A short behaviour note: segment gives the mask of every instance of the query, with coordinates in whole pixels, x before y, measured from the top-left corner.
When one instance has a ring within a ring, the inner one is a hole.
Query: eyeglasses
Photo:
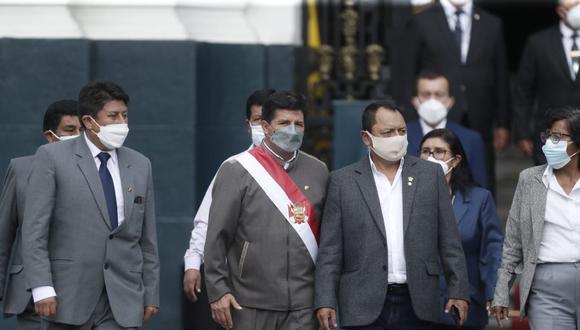
[[[449,153],[451,154],[451,152],[447,150],[438,148],[435,148],[432,152],[429,148],[425,148],[420,151],[420,155],[422,159],[426,159],[430,156],[432,155],[436,160],[442,160],[444,159],[446,154]]]
[[[549,130],[544,131],[546,132],[542,132],[540,136],[542,143],[547,143],[545,142],[549,139],[555,144],[556,144],[561,141],[563,136],[565,136],[571,139],[571,135],[563,133],[557,132],[552,132]]]

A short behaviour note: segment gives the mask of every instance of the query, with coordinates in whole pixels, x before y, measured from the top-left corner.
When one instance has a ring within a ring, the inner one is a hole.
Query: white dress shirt
[[[186,271],[190,269],[200,270],[200,267],[204,259],[204,247],[206,239],[209,215],[209,213],[212,201],[212,193],[216,175],[216,173],[206,191],[201,204],[194,218],[193,227],[190,238],[189,247],[186,251],[184,257],[184,270]],[[251,145],[247,150],[253,149],[253,145]],[[225,161],[227,161],[236,156],[232,156]]]
[[[406,268],[406,263],[404,249],[403,201],[402,194],[402,181],[401,176],[404,160],[405,159],[401,159],[400,164],[392,184],[385,175],[378,171],[369,153],[369,158],[375,184],[377,188],[381,211],[384,222],[387,241],[388,255],[388,283],[407,283]]]
[[[562,41],[565,53],[571,76],[573,80],[577,77],[573,70],[571,53],[573,44],[572,40],[572,36],[574,31],[567,26],[562,22],[560,22],[560,29],[562,36]],[[577,46],[580,48],[580,34],[577,34],[576,41]]]
[[[424,119],[419,118],[419,122],[424,136],[430,132],[435,129],[442,129],[446,127],[447,120],[446,118],[441,121],[435,128],[432,127],[423,120]]]
[[[462,33],[461,52],[461,59],[462,63],[466,63],[467,58],[469,50],[472,23],[473,1],[469,1],[460,9],[464,12],[460,16],[460,21]],[[456,19],[456,15],[455,13],[458,9],[448,0],[440,0],[441,5],[444,11],[451,31],[455,31]]]
[[[102,152],[108,152],[111,156],[107,163],[107,168],[112,176],[116,197],[118,221],[118,225],[121,225],[124,221],[124,201],[123,190],[121,182],[118,159],[116,150],[106,151],[101,150],[88,139],[85,132],[83,136],[89,148],[95,162],[96,167],[98,172],[101,163],[97,155]],[[44,286],[31,289],[34,303],[47,298],[56,296],[56,292],[52,286]]]
[[[580,179],[575,185],[570,194],[566,194],[558,182],[552,168],[549,165],[543,175],[542,181],[548,189],[545,214],[545,219],[541,243],[538,253],[538,262],[550,262],[571,263],[580,261],[580,219],[578,215],[580,214]]]

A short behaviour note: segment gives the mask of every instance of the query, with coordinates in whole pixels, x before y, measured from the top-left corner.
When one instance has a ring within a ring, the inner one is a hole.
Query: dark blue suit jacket
[[[486,169],[484,144],[480,134],[477,132],[460,125],[452,121],[448,120],[446,126],[446,128],[454,132],[458,137],[461,142],[467,156],[469,164],[474,180],[480,185],[485,188],[489,188],[489,183]],[[408,154],[414,156],[419,156],[420,143],[424,134],[418,119],[407,123],[408,139]]]
[[[471,303],[469,307],[468,318],[464,326],[483,326],[489,321],[486,309],[486,302],[493,299],[498,269],[500,265],[503,236],[493,197],[489,191],[479,187],[470,187],[464,194],[458,191],[454,194],[453,208],[461,238],[466,260],[470,290]],[[443,323],[454,324],[451,316],[444,313],[444,307],[448,297],[445,296],[445,280],[441,278],[442,317]]]

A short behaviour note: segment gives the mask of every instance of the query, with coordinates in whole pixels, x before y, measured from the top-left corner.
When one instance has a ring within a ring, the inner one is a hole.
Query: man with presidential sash
[[[304,134],[304,97],[291,92],[276,92],[269,96],[263,106],[262,121],[265,137],[261,145],[225,162],[221,167],[215,179],[205,250],[205,267],[206,283],[213,319],[226,329],[317,329],[318,325],[313,312],[315,263],[318,247],[318,233],[328,176],[328,171],[325,165],[317,159],[299,150]]]

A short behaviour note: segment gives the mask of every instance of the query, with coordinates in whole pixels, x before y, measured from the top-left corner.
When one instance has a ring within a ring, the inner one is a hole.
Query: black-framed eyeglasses
[[[565,136],[571,138],[571,135],[564,133],[556,132],[552,132],[549,130],[545,130],[547,131],[542,132],[540,136],[542,143],[547,143],[545,142],[549,139],[555,144],[556,144],[561,141],[563,136]]]
[[[421,158],[426,159],[430,156],[432,155],[436,160],[442,160],[444,159],[446,154],[451,152],[447,150],[438,148],[431,150],[427,148],[423,148],[420,152],[420,154]]]

